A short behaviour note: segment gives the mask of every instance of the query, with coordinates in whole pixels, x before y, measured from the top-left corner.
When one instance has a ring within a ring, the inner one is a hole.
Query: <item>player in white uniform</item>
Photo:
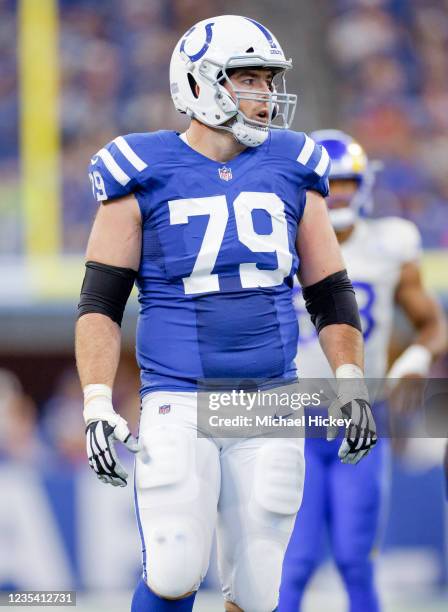
[[[399,286],[404,265],[411,264],[407,270],[410,274],[421,255],[420,237],[417,227],[410,221],[395,217],[374,219],[359,218],[347,239],[341,241],[341,249],[355,290],[362,323],[365,342],[365,372],[367,378],[382,378],[386,375],[388,366],[388,351],[396,297],[399,305],[400,295],[398,289],[403,289],[403,285]],[[297,291],[295,298],[296,309],[299,314],[300,338],[300,347],[296,361],[301,378],[332,377],[331,369],[323,353],[305,307],[301,292]],[[422,344],[412,347],[413,358],[411,363],[412,373],[426,374],[431,360],[431,354]],[[338,189],[333,181],[332,194]]]
[[[404,377],[427,377],[432,358],[444,351],[446,344],[446,327],[442,311],[435,299],[426,291],[422,283],[419,262],[421,251],[419,231],[413,223],[396,217],[374,219],[362,216],[371,203],[371,191],[374,173],[361,146],[345,133],[335,130],[324,130],[313,133],[313,137],[328,149],[331,159],[329,211],[355,291],[361,317],[365,346],[365,371],[368,378],[391,377],[390,386],[402,385]],[[387,440],[381,438],[376,451],[355,469],[339,463],[334,444],[318,438],[306,438],[307,472],[303,502],[285,558],[279,608],[279,612],[297,612],[307,583],[320,560],[320,538],[328,527],[333,555],[347,590],[351,612],[378,612],[379,600],[375,589],[371,556],[375,541],[380,510],[383,468],[388,448]],[[295,300],[299,319],[300,335],[297,363],[299,378],[331,378],[332,373],[309,319],[301,292],[297,286]],[[401,307],[417,332],[414,341],[388,370],[388,350],[395,305]]]

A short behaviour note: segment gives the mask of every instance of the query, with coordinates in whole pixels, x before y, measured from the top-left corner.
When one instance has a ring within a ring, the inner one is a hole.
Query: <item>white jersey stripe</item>
[[[329,155],[325,148],[323,146],[322,149],[322,154],[319,162],[316,167],[314,171],[320,176],[323,176],[328,167],[328,166],[330,162]]]
[[[129,176],[122,170],[108,150],[102,147],[96,154],[96,156],[102,159],[107,169],[113,177],[117,182],[124,186],[131,180]]]
[[[297,162],[305,165],[309,160],[314,150],[315,144],[313,140],[305,134],[305,142],[303,147],[298,157],[297,158]]]
[[[120,151],[129,162],[140,172],[146,168],[147,168],[147,164],[133,151],[125,139],[121,135],[113,140],[116,145]]]

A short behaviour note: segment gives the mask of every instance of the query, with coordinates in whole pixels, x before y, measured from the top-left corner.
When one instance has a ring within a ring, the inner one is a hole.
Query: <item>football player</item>
[[[99,208],[88,243],[86,270],[81,294],[76,339],[77,364],[84,393],[89,464],[103,482],[124,487],[128,476],[115,453],[114,440],[122,441],[136,456],[135,485],[136,511],[143,547],[143,574],[132,601],[132,612],[192,610],[195,594],[207,570],[214,528],[217,523],[219,566],[227,611],[271,612],[277,605],[283,557],[302,497],[304,467],[303,438],[278,439],[260,436],[218,439],[197,436],[198,381],[213,379],[257,379],[261,389],[294,382],[298,324],[292,302],[292,279],[300,265],[300,278],[327,357],[341,387],[333,409],[337,414],[345,403],[353,422],[338,450],[343,461],[356,463],[376,444],[376,431],[363,380],[363,348],[359,313],[324,200],[328,192],[329,154],[305,134],[289,130],[297,98],[284,90],[285,73],[292,65],[269,29],[249,18],[221,15],[196,24],[178,41],[171,58],[170,89],[176,109],[192,119],[185,133],[166,131],[119,136],[98,151],[91,160],[90,177]],[[112,389],[120,351],[120,322],[134,281],[139,289],[140,312],[137,330],[137,358],[141,373],[142,405],[138,444],[124,420],[113,408]],[[343,382],[354,377],[359,383],[350,396]],[[279,480],[278,466],[285,466]]]
[[[338,130],[322,130],[312,134],[313,138],[328,150],[331,159],[329,215],[342,249],[343,256],[355,290],[361,316],[365,346],[365,377],[379,379],[387,375],[396,393],[406,378],[427,376],[433,358],[443,352],[446,346],[446,328],[443,313],[437,301],[423,287],[420,268],[420,237],[416,226],[407,220],[395,217],[372,219],[364,218],[371,204],[374,170],[361,146],[348,135]],[[315,437],[307,437],[305,444],[307,471],[303,501],[285,557],[279,607],[280,612],[300,611],[304,590],[322,556],[321,545],[323,536],[328,532],[332,553],[348,594],[351,612],[378,612],[380,605],[375,588],[372,558],[380,515],[385,463],[388,451],[387,439],[381,438],[376,450],[355,469],[340,462],[336,445]],[[298,289],[296,303],[302,330],[297,358],[299,378],[330,377],[331,372],[314,331],[309,329],[308,316]],[[387,355],[395,304],[403,309],[415,329],[415,339],[387,371]]]

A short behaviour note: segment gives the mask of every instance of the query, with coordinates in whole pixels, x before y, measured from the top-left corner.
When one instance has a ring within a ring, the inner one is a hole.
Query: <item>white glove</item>
[[[112,399],[112,390],[107,385],[99,384],[89,384],[84,389],[84,410],[83,415],[87,426],[86,431],[86,445],[89,464],[102,482],[109,483],[115,486],[126,486],[128,475],[118,459],[114,444],[116,439],[120,441],[133,453],[139,452],[138,442],[131,433],[125,419],[113,410]]]
[[[343,463],[357,464],[363,457],[367,455],[377,442],[376,425],[371,410],[367,388],[364,381],[362,371],[356,366],[347,363],[336,370],[337,386],[337,396],[328,409],[329,417],[336,419],[350,419],[350,423],[346,428],[345,437],[337,454]],[[327,429],[327,440],[331,441],[337,438],[339,430],[338,425],[329,425]]]

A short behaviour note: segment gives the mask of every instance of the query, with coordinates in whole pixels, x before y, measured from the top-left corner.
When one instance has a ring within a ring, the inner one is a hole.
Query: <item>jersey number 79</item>
[[[279,285],[290,272],[292,263],[292,255],[289,248],[287,224],[283,202],[275,193],[253,192],[242,192],[232,201],[239,241],[255,253],[276,253],[278,265],[276,270],[263,270],[258,268],[256,263],[240,263],[239,270],[242,288],[269,287]],[[197,255],[191,274],[183,278],[185,294],[193,294],[220,291],[218,274],[212,272],[217,260],[229,218],[229,214],[226,197],[222,195],[209,197],[168,201],[171,225],[188,223],[189,217],[200,215],[208,215],[209,219],[200,249]],[[255,208],[265,210],[271,217],[273,231],[269,234],[257,234],[253,226],[252,212]]]

